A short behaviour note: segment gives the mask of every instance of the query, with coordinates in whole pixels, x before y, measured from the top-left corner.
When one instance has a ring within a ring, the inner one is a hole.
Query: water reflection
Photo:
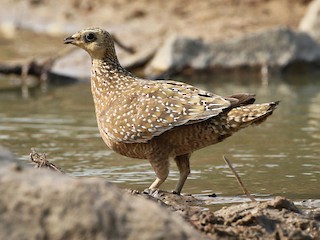
[[[308,120],[308,127],[304,128],[303,130],[307,132],[309,134],[314,138],[316,139],[320,139],[320,120],[319,122],[320,116],[320,104],[319,106],[320,100],[320,92],[318,92],[318,93],[314,95],[314,97],[310,99],[309,109],[308,114],[309,119]],[[317,149],[320,149],[320,145],[319,148]]]
[[[273,116],[261,126],[244,130],[222,143],[214,145],[194,153],[191,160],[192,173],[185,186],[184,192],[201,194],[216,193],[222,196],[242,196],[241,190],[238,186],[233,175],[222,159],[223,154],[229,157],[244,182],[251,192],[258,196],[268,196],[283,195],[294,199],[315,198],[320,198],[319,184],[320,178],[320,85],[319,81],[308,79],[295,79],[275,80],[268,86],[264,86],[256,81],[245,80],[234,81],[223,79],[216,79],[210,82],[206,79],[199,77],[200,81],[192,83],[208,90],[224,95],[229,95],[236,92],[253,92],[257,94],[259,102],[275,100],[281,100],[281,104]],[[103,177],[124,187],[136,188],[141,190],[147,187],[154,179],[154,173],[147,161],[126,158],[118,155],[106,148],[99,135],[96,124],[89,84],[80,84],[71,86],[53,87],[45,94],[33,90],[31,99],[25,100],[16,93],[0,92],[0,144],[7,146],[22,160],[28,160],[31,147],[35,147],[38,151],[47,153],[48,158],[72,176],[96,176]],[[178,177],[178,171],[172,162],[171,170],[168,181],[162,187],[168,190],[173,189]],[[187,78],[183,81],[193,81]]]

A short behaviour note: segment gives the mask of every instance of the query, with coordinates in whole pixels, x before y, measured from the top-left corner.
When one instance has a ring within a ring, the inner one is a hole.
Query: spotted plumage
[[[160,80],[154,81],[138,78],[121,67],[118,61],[111,35],[107,32],[98,28],[87,28],[65,39],[65,43],[70,43],[80,47],[87,51],[91,57],[92,61],[91,87],[95,106],[97,121],[101,135],[108,147],[125,156],[136,158],[148,159],[156,172],[157,178],[149,188],[158,188],[167,177],[169,172],[169,158],[173,157],[180,172],[180,178],[174,191],[179,194],[190,172],[189,159],[192,152],[212,144],[218,143],[240,129],[245,127],[263,122],[274,110],[278,102],[274,102],[262,104],[253,104],[255,95],[247,94],[235,94],[226,98],[181,82]]]

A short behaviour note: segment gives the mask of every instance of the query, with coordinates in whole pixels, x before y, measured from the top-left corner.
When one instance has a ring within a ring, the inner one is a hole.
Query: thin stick
[[[257,202],[244,185],[241,179],[240,178],[240,177],[235,170],[231,164],[231,162],[225,157],[227,156],[223,156],[224,161],[228,164],[229,168],[231,169],[235,176],[241,188],[248,198],[253,202]]]
[[[113,34],[112,33],[112,37],[115,43],[121,48],[127,52],[131,54],[134,54],[135,52],[134,48],[130,47],[129,47],[125,45]]]

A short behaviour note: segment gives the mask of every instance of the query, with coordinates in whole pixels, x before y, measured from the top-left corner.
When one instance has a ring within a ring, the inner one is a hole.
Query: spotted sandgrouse
[[[174,192],[179,194],[190,172],[189,158],[192,152],[210,145],[220,142],[240,129],[263,122],[273,111],[279,102],[273,102],[261,104],[253,104],[255,99],[253,94],[236,94],[225,98],[181,82],[160,80],[148,80],[139,78],[122,68],[117,58],[112,37],[108,32],[99,28],[87,28],[72,35],[64,40],[64,44],[73,44],[87,51],[91,57],[92,62],[91,83],[91,88],[95,105],[96,116],[99,130],[103,139],[107,146],[118,153],[129,157],[149,160],[156,174],[156,179],[148,189],[158,188],[166,179],[169,172],[169,158],[174,158],[180,173],[180,177]]]

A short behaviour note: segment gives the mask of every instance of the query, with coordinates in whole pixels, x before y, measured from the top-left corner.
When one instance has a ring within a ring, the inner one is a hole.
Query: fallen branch
[[[38,168],[46,168],[63,174],[63,171],[56,166],[52,163],[47,160],[47,157],[45,153],[40,154],[36,152],[34,148],[31,149],[30,157],[33,162],[36,163],[35,167]]]
[[[65,48],[57,53],[53,53],[48,57],[41,57],[41,56],[29,59],[25,59],[21,61],[0,62],[0,73],[5,74],[13,74],[20,75],[22,80],[21,84],[22,88],[23,96],[28,97],[29,93],[28,92],[27,76],[33,76],[39,79],[41,86],[45,86],[42,88],[46,89],[46,85],[48,81],[48,76],[55,62],[59,59],[67,55],[76,50],[76,48]],[[112,35],[115,43],[121,48],[125,51],[131,54],[135,53],[134,47],[129,47],[124,44],[114,35]]]
[[[240,177],[237,173],[233,167],[231,163],[226,157],[227,156],[223,156],[224,161],[228,164],[229,167],[232,171],[236,178],[241,188],[248,198],[253,202],[257,202],[244,185]]]
[[[7,74],[15,74],[20,75],[24,77],[28,75],[32,75],[36,77],[42,78],[45,80],[49,71],[50,71],[55,61],[67,55],[76,50],[76,48],[65,48],[57,53],[50,55],[50,57],[38,57],[30,59],[26,59],[21,61],[0,62],[0,73]],[[127,46],[120,41],[115,35],[111,35],[117,45],[125,51],[131,54],[135,53],[135,48]]]
[[[0,73],[7,74],[28,75],[32,75],[39,78],[43,77],[43,75],[48,73],[48,72],[52,67],[55,61],[60,58],[66,55],[75,50],[75,49],[70,48],[68,49],[64,49],[55,54],[51,54],[53,55],[49,57],[38,57],[30,59],[31,58],[20,61],[14,61],[4,62],[0,63]]]

